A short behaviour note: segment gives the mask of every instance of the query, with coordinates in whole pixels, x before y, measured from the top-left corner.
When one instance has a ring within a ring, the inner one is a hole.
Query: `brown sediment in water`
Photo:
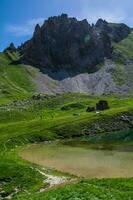
[[[29,146],[21,151],[20,155],[22,158],[27,160],[45,167],[53,168],[60,171],[65,172],[76,175],[76,176],[88,178],[108,178],[129,177],[133,177],[133,152],[131,151],[119,151],[119,149],[117,146],[117,150],[99,150],[87,148],[83,146],[82,147],[65,145],[58,143],[60,144],[38,144]]]

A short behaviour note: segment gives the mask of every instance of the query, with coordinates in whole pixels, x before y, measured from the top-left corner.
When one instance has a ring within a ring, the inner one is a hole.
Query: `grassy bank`
[[[61,200],[67,199],[76,200],[74,199],[83,200],[95,200],[93,199],[101,200],[99,199],[106,200],[122,200],[120,199],[127,200],[131,200],[133,195],[133,180],[131,179],[105,179],[101,180],[86,180],[81,181],[77,184],[71,185],[71,184],[60,188],[54,189],[45,193],[46,194],[37,194],[33,196],[31,196],[31,199],[36,200],[50,200],[54,199]],[[25,196],[21,197],[18,198],[20,199],[29,199]]]
[[[104,187],[101,181],[93,181],[81,182],[76,185],[65,186],[64,188],[59,188],[50,192],[36,195],[40,188],[45,187],[45,183],[43,183],[44,178],[40,173],[35,170],[35,166],[18,158],[16,153],[18,148],[30,143],[41,142],[49,140],[62,139],[66,138],[81,137],[85,138],[91,142],[111,141],[131,142],[133,139],[132,131],[127,131],[132,128],[132,119],[133,113],[132,111],[133,101],[131,97],[118,97],[114,96],[110,97],[106,96],[100,97],[93,97],[88,95],[76,94],[65,94],[63,95],[58,95],[54,97],[46,97],[43,99],[35,100],[29,97],[25,100],[20,100],[6,104],[5,102],[0,105],[0,151],[1,149],[0,158],[0,186],[1,188],[0,193],[3,199],[4,198],[14,193],[14,199],[18,194],[18,199],[27,199],[27,195],[29,199],[53,199],[53,195],[57,195],[57,199],[61,199],[61,194],[64,193],[66,199],[74,199],[74,197],[81,199],[82,194],[85,193],[84,199],[88,197],[93,200],[94,193],[97,193],[97,198],[107,199],[111,199],[113,194],[114,199],[120,198],[124,194],[119,191],[113,191],[109,192],[109,188],[108,181],[104,180]],[[109,102],[110,109],[97,114],[96,112],[88,113],[86,111],[87,106],[95,106],[96,103],[100,98],[105,99]],[[118,185],[124,183],[131,187],[130,189],[124,197],[126,199],[130,199],[132,193],[131,190],[133,183],[133,179],[117,179]],[[61,108],[65,106],[70,106],[68,111]],[[104,193],[98,194],[98,193],[100,187]],[[127,121],[121,118],[123,115],[127,117]],[[111,185],[115,180],[110,180]],[[70,189],[72,192],[72,197],[70,194]],[[108,191],[107,196],[104,194]],[[77,188],[75,193],[74,194],[75,188]],[[16,195],[15,191],[18,191]]]

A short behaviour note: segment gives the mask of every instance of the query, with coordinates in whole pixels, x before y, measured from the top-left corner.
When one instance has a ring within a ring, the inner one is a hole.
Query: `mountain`
[[[132,79],[133,71],[133,34],[131,28],[124,24],[107,23],[105,20],[99,19],[95,25],[94,24],[90,25],[86,20],[79,21],[75,18],[68,17],[65,13],[60,16],[50,17],[42,26],[36,25],[33,37],[16,49],[12,43],[4,52],[13,65],[17,66],[21,65],[21,67],[25,69],[30,81],[34,84],[36,92],[41,92],[51,94],[51,93],[74,92],[80,92],[94,94],[108,94],[113,93],[128,94],[133,92],[133,83]],[[17,53],[19,55],[16,60],[11,58],[11,54]],[[34,70],[34,75],[30,72]]]
[[[86,20],[79,21],[75,18],[70,18],[65,14],[60,15],[62,16],[52,17],[45,21],[45,22],[41,28],[38,24],[36,27],[32,39],[24,44],[20,47],[20,51],[22,55],[22,63],[28,64],[39,67],[43,73],[48,73],[52,77],[56,79],[60,79],[53,74],[61,70],[65,70],[72,76],[84,72],[93,72],[97,71],[97,65],[104,62],[104,58],[111,58],[112,54],[112,45],[111,41],[119,42],[126,37],[127,37],[130,32],[130,28],[123,24],[116,25],[110,24],[103,20],[99,19],[96,24],[91,26]],[[65,77],[60,77],[61,80]]]

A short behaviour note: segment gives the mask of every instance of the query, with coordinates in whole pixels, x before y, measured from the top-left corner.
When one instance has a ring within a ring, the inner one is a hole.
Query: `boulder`
[[[105,100],[100,100],[96,105],[96,110],[101,111],[109,109],[109,106],[107,101]]]
[[[71,107],[67,105],[63,106],[61,109],[62,111],[66,111],[71,110]]]
[[[86,112],[94,112],[96,110],[95,107],[89,107],[91,106],[87,107]]]

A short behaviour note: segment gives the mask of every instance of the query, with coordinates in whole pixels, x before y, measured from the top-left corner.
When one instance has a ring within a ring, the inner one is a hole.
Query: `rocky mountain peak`
[[[7,51],[13,52],[17,50],[14,44],[15,43],[10,43],[10,44],[5,50],[5,51],[9,50]]]
[[[127,37],[131,30],[128,26],[122,23],[117,24],[115,23],[109,23],[106,21],[102,19],[99,19],[96,24],[95,27],[99,29],[101,31],[106,32],[106,35],[107,33],[110,37],[110,39],[116,42],[120,42],[122,40]]]
[[[68,19],[68,15],[66,13],[62,13],[60,17],[63,19]]]
[[[99,28],[103,28],[104,26],[108,26],[108,22],[107,21],[100,18],[101,19],[97,19],[99,20],[97,21],[95,26]]]
[[[40,32],[41,28],[39,24],[38,23],[35,27],[35,29],[34,33]]]
[[[112,54],[112,46],[111,41],[120,42],[123,38],[127,37],[130,32],[130,28],[124,24],[115,24],[109,23],[104,20],[100,19],[97,21],[96,25],[90,25],[87,20],[80,21],[75,18],[69,17],[66,13],[61,15],[48,18],[41,27],[38,25],[36,26],[34,31],[33,38],[24,44],[20,47],[20,51],[22,55],[22,62],[28,64],[38,67],[45,73],[49,74],[51,76],[56,72],[62,70],[66,70],[70,74],[85,72],[93,72],[97,70],[97,65],[103,62],[105,57],[110,58]]]
[[[39,24],[37,24],[35,28],[35,30],[33,34],[33,39],[37,39],[38,42],[38,39],[41,39],[41,28]]]

